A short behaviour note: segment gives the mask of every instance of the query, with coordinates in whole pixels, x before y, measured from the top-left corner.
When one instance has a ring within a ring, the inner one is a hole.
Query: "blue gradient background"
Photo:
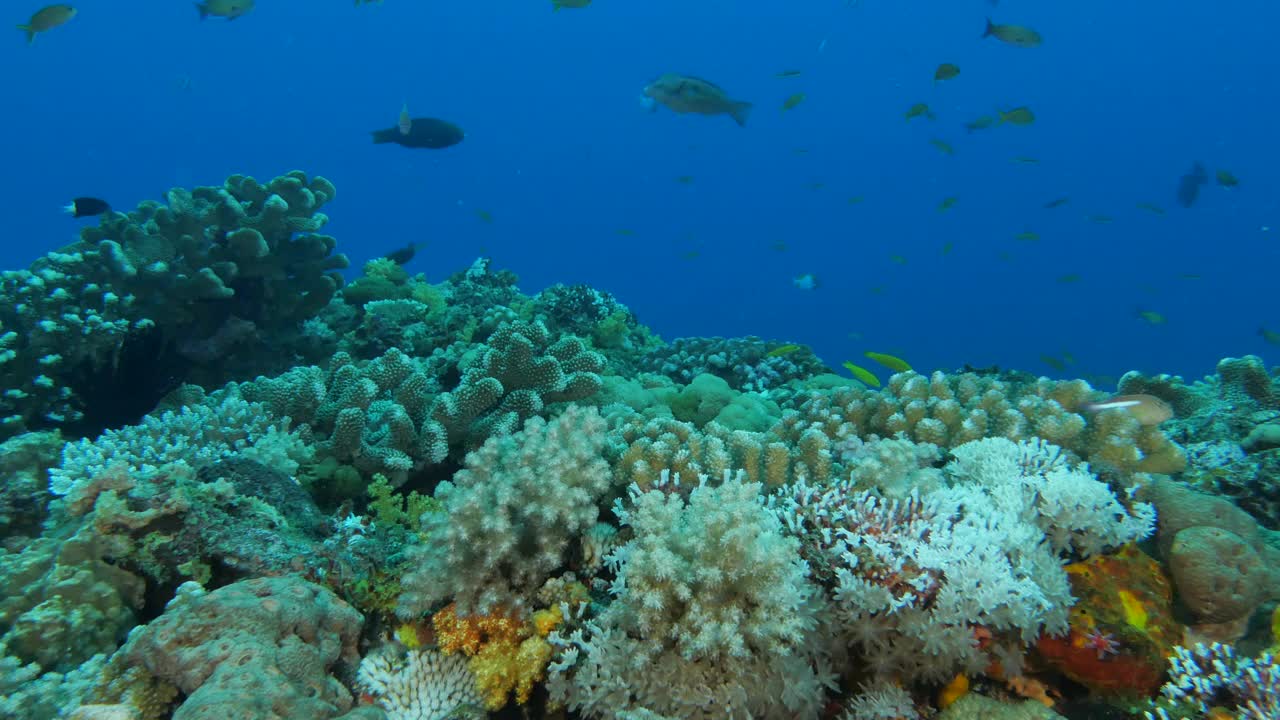
[[[413,240],[428,243],[410,268],[438,280],[484,253],[518,274],[527,293],[555,282],[586,283],[614,293],[662,336],[751,334],[811,344],[832,367],[867,350],[899,352],[919,369],[995,364],[1054,375],[1117,375],[1129,369],[1202,376],[1223,356],[1272,351],[1258,334],[1260,325],[1280,330],[1276,293],[1278,213],[1275,54],[1269,50],[1280,7],[1260,1],[1131,3],[957,0],[776,2],[596,0],[589,9],[552,12],[551,2],[423,2],[400,0],[357,7],[346,1],[264,0],[244,19],[199,21],[190,3],[81,1],[79,17],[26,46],[17,30],[0,47],[4,81],[1,268],[16,268],[74,238],[78,223],[57,212],[75,194],[101,195],[122,210],[177,185],[218,184],[232,172],[267,178],[295,168],[326,176],[339,187],[328,228],[355,265]],[[726,118],[644,113],[637,99],[645,82],[668,70],[707,77],[756,108],[745,130]],[[466,142],[441,152],[371,145],[368,131],[393,124],[403,101],[414,114],[446,117],[467,129]],[[1177,179],[1195,160],[1233,172],[1243,183],[1233,191],[1208,185],[1190,211],[1172,202]],[[980,38],[985,16],[1040,29],[1044,47],[1027,51]],[[967,135],[962,124],[997,107],[1031,106],[1037,124]],[[960,78],[934,88],[933,69],[944,60],[962,66]],[[904,122],[903,113],[915,102],[929,102],[939,120]],[[1038,358],[1067,351],[1078,363],[1058,374]],[[809,271],[820,277],[818,290],[797,290],[790,278]],[[1153,327],[1134,316],[1138,307],[1164,313],[1168,324]],[[11,22],[22,23],[38,4],[8,6]],[[808,95],[799,108],[783,113],[781,102],[794,91]],[[956,146],[950,158],[929,145],[935,136]],[[1134,207],[1139,201],[1166,207],[1164,217]],[[1064,194],[1071,203],[1048,211],[1042,204]],[[960,203],[944,214],[935,207],[952,194]],[[1027,229],[1041,235],[1035,244],[1013,239]],[[1054,282],[1068,272],[1084,276],[1076,285]],[[1088,221],[1096,213],[1115,217],[1107,226]],[[777,71],[795,68],[802,76],[778,80]]]

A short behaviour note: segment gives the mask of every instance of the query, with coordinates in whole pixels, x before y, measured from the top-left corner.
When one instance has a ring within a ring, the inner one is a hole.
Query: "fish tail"
[[[208,16],[208,11],[207,4],[198,2],[194,4],[198,12],[200,20],[205,20]]]
[[[746,127],[746,122],[753,107],[753,104],[749,102],[735,102],[732,107],[729,113],[735,122],[742,127]]]
[[[995,26],[990,18],[986,18],[986,26],[981,38],[985,38],[993,35]]]

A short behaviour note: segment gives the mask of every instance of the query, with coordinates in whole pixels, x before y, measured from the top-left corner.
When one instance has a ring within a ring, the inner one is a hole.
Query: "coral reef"
[[[58,427],[101,429],[100,421],[88,414],[115,412],[95,404],[86,394],[101,391],[95,384],[110,381],[130,343],[145,343],[161,356],[135,360],[141,364],[166,362],[190,375],[193,366],[205,366],[214,377],[263,369],[284,361],[272,351],[305,320],[325,306],[343,283],[336,271],[347,266],[346,257],[333,254],[335,239],[316,233],[328,220],[319,209],[336,194],[330,182],[295,171],[262,184],[247,176],[231,176],[223,186],[170,190],[165,204],[147,201],[129,213],[107,213],[99,226],[84,228],[80,241],[42,257],[29,270],[0,273],[0,383],[10,390],[0,397],[0,439],[30,429]],[[174,356],[164,355],[166,346],[177,348]]]

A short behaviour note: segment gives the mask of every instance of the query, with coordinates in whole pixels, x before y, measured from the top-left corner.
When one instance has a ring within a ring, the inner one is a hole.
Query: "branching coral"
[[[744,482],[743,475],[726,474],[722,483],[698,482],[686,500],[682,494],[632,487],[629,500],[614,509],[634,536],[608,559],[618,570],[610,591],[615,599],[596,619],[565,637],[551,636],[563,648],[548,684],[553,698],[593,718],[619,718],[643,711],[683,718],[817,718],[827,677],[821,671],[820,642],[814,638],[819,604],[794,540],[783,535],[779,522],[760,505],[760,484]]]
[[[450,598],[455,598],[464,612],[483,611],[499,606],[521,607],[568,558],[572,543],[594,525],[598,516],[597,504],[611,486],[611,471],[601,455],[605,440],[604,420],[594,410],[572,406],[551,423],[536,417],[515,435],[493,438],[467,457],[466,467],[455,475],[453,481],[440,483],[434,494],[446,511],[424,517],[425,542],[414,550],[418,569],[405,577],[400,612],[408,618],[428,611]]]

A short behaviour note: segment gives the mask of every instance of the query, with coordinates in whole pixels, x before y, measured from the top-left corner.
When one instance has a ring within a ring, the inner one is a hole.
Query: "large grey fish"
[[[752,107],[752,103],[731,99],[725,91],[712,82],[691,76],[668,73],[659,77],[644,88],[643,94],[649,101],[649,108],[654,108],[653,102],[658,101],[676,113],[694,113],[708,115],[728,114],[739,126],[745,126],[746,121]]]

